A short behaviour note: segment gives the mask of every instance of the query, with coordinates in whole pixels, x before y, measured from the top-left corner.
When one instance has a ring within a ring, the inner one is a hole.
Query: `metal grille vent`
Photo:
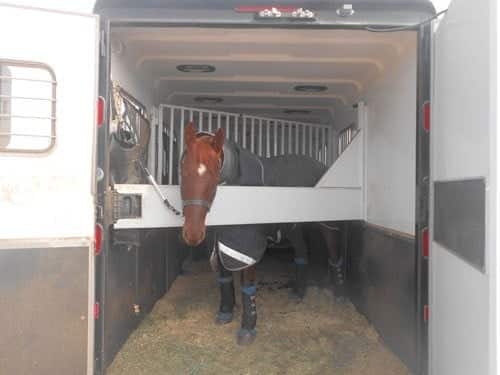
[[[53,71],[47,65],[31,62],[25,62],[6,60],[0,60],[0,152],[15,152],[38,153],[47,152],[55,143],[56,133],[56,80]]]

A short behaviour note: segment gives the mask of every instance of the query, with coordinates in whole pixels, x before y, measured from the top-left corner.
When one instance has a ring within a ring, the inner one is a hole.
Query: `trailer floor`
[[[258,336],[251,347],[239,347],[235,341],[235,335],[239,327],[241,311],[238,292],[234,322],[224,326],[214,325],[214,316],[219,302],[215,279],[206,261],[193,263],[191,273],[178,277],[167,294],[157,302],[153,310],[133,333],[108,369],[110,375],[145,374],[340,374],[372,375],[377,374],[392,375],[409,373],[406,367],[381,343],[377,334],[364,317],[358,313],[351,304],[337,305],[327,289],[316,286],[309,287],[307,296],[300,304],[288,300],[288,281],[292,271],[289,263],[285,263],[267,256],[265,261],[259,265],[257,302],[258,314]]]

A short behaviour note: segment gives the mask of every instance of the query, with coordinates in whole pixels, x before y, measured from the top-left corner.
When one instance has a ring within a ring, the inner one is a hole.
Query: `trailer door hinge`
[[[113,216],[112,219],[113,223],[115,223],[120,219],[133,219],[142,217],[142,198],[141,194],[123,194],[116,192],[118,191],[113,190],[112,193]]]
[[[99,205],[96,205],[95,208],[95,218],[97,222],[102,222],[103,218],[103,206]]]

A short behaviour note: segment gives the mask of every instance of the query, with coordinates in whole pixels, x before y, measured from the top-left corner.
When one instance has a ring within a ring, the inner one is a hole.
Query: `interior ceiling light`
[[[306,92],[322,92],[327,90],[327,88],[326,86],[316,85],[297,85],[299,86],[295,86],[294,89],[295,91]]]
[[[215,104],[219,103],[223,101],[223,99],[219,97],[198,97],[194,98],[194,100],[199,103],[210,104]]]
[[[285,108],[284,113],[289,114],[302,114],[300,115],[310,114],[311,112],[310,110],[294,109],[286,109]]]
[[[177,66],[177,70],[181,72],[188,73],[210,73],[215,71],[215,67],[211,65],[203,64],[183,64]]]

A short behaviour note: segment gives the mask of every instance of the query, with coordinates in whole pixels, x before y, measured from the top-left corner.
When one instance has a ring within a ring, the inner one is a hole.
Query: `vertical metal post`
[[[253,117],[251,120],[251,135],[250,139],[251,145],[251,152],[254,153],[255,151],[255,120]]]
[[[319,130],[317,126],[313,129],[315,129],[315,143],[314,154],[314,158],[317,160],[319,160],[318,150],[319,146]]]
[[[281,124],[281,154],[284,155],[285,153],[285,133],[286,125],[289,123],[284,121]]]
[[[277,156],[278,154],[278,122],[276,121],[273,122],[274,138],[273,142],[274,144],[274,151],[273,156]]]
[[[312,157],[313,157],[312,143],[313,133],[313,127],[311,126],[308,127],[309,139],[309,156]]]
[[[288,136],[288,154],[291,154],[292,152],[292,136],[293,128],[292,130],[293,124],[292,122],[289,123]]]
[[[331,129],[327,128],[326,129],[327,134],[326,141],[326,161],[327,165],[330,165],[331,163]]]
[[[299,155],[299,123],[296,123],[295,126],[295,154],[298,155]]]
[[[270,158],[270,125],[269,121],[266,121],[266,157]]]
[[[242,130],[243,134],[243,148],[246,148],[247,146],[247,119],[245,115],[244,114],[242,118],[243,120],[243,128]]]
[[[234,133],[234,139],[237,144],[239,144],[238,133],[239,133],[238,124],[238,117],[237,115],[233,117],[233,123],[235,135]]]
[[[262,121],[263,120],[259,119],[259,143],[258,154],[259,156],[263,156],[262,143]]]
[[[198,115],[199,129],[201,131],[203,131],[203,113],[202,111],[198,111]]]
[[[169,178],[169,184],[173,184],[173,154],[174,132],[174,109],[172,106],[170,109],[170,114],[169,135],[169,147],[168,162],[169,168],[168,172]]]
[[[335,139],[336,131],[332,128],[330,128],[330,135],[331,133],[330,142],[330,157],[331,157],[330,161],[330,165],[334,163],[335,161],[335,146],[334,148],[335,143]]]
[[[306,153],[306,125],[304,124],[302,124],[302,155],[305,155]]]
[[[184,109],[182,108],[180,108],[180,134],[179,153],[179,162],[181,159],[181,157],[184,150],[184,134],[185,130],[184,115]]]
[[[322,129],[322,147],[321,145],[322,151],[322,161],[326,164],[327,164],[326,155],[326,148],[327,144],[326,137],[326,129],[324,126]]]
[[[154,162],[154,166],[153,173],[156,177],[158,179],[162,178],[164,174],[165,175],[163,171],[165,167],[162,163],[164,150],[163,145],[163,117],[164,107],[160,105],[159,110],[158,117],[158,121],[156,135],[157,139],[154,139],[155,144],[155,148],[158,150],[154,156],[155,160],[151,160],[151,162]],[[151,137],[154,137],[153,133]]]

